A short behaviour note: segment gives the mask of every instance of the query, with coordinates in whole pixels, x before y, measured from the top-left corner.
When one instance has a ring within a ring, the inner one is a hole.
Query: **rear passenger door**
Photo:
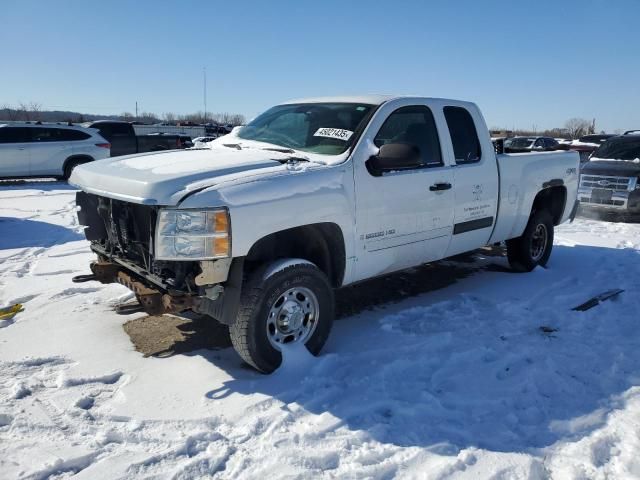
[[[29,167],[29,146],[27,132],[28,128],[22,127],[5,126],[7,127],[0,127],[0,177],[27,176],[30,174]]]
[[[453,234],[447,253],[447,257],[475,249],[488,244],[496,218],[499,178],[495,153],[488,137],[482,142],[478,134],[478,129],[487,129],[478,111],[459,106],[444,106],[443,111],[451,142],[450,161],[454,168],[454,179],[455,205]]]

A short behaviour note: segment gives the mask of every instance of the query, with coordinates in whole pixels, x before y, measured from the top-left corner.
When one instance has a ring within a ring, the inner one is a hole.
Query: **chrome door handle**
[[[444,183],[436,183],[428,188],[431,191],[439,191],[448,190],[452,188],[452,186],[450,183],[446,183],[442,182]]]

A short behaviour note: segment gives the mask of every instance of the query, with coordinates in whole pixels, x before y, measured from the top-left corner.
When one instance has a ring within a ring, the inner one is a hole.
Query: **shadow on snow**
[[[49,247],[55,244],[60,244],[84,239],[84,235],[78,233],[68,228],[61,226],[41,221],[8,217],[0,217],[0,249],[9,249],[33,247]]]
[[[217,366],[226,370],[234,379],[212,389],[205,396],[213,402],[235,393],[248,394],[259,392],[287,403],[295,402],[314,414],[330,413],[346,428],[365,431],[382,443],[425,447],[442,454],[455,454],[459,449],[471,446],[505,452],[536,449],[566,438],[580,437],[603,423],[608,412],[618,404],[617,396],[639,382],[640,363],[637,280],[640,276],[640,258],[637,251],[583,246],[556,246],[548,269],[521,275],[506,274],[506,261],[486,258],[474,263],[445,262],[386,277],[341,291],[338,296],[338,310],[344,318],[336,323],[324,354],[315,360],[298,352],[287,355],[280,370],[271,376],[262,376],[243,366],[231,349],[216,351],[198,350],[190,353],[204,356]],[[587,312],[574,312],[570,309],[601,291],[616,287],[627,290],[615,301],[607,302]],[[373,297],[388,305],[364,312]],[[390,308],[390,302],[402,302]],[[454,281],[475,274],[461,282]]]

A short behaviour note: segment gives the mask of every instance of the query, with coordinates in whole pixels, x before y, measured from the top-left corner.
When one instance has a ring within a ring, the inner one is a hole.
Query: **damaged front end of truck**
[[[169,208],[127,202],[80,191],[76,197],[79,224],[85,227],[85,236],[91,243],[91,249],[98,259],[90,264],[91,274],[74,277],[74,282],[97,281],[105,284],[119,283],[127,287],[135,294],[141,309],[150,315],[159,315],[190,310],[213,317],[223,323],[232,324],[235,317],[242,279],[242,258],[231,260],[231,231],[228,211],[223,208],[199,210]]]

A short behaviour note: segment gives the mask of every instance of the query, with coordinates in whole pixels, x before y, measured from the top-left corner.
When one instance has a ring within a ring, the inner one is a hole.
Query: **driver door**
[[[386,119],[372,139],[375,147],[400,143],[412,145],[419,149],[422,164],[419,168],[398,170],[391,168],[376,177],[367,166],[367,158],[356,158],[354,163],[356,201],[357,249],[356,275],[358,279],[367,278],[442,258],[449,242],[453,223],[453,175],[451,169],[444,164],[441,143],[433,114],[427,105],[408,105],[396,109]]]

